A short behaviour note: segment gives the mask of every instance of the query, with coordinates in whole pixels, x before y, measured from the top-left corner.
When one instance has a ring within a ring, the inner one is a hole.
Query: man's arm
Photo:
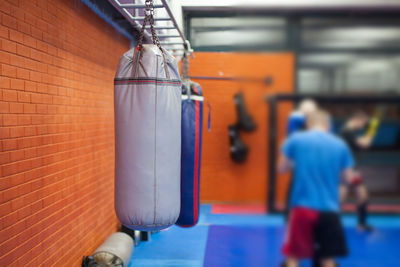
[[[364,136],[357,138],[356,142],[357,142],[358,147],[363,148],[361,149],[366,149],[370,147],[372,143],[373,139],[373,136],[368,135],[364,135]]]
[[[277,164],[277,170],[279,173],[283,173],[287,172],[291,170],[293,166],[294,150],[294,148],[295,144],[293,134],[292,136],[286,139],[283,144],[280,153],[281,151]]]
[[[343,178],[346,183],[348,184],[352,184],[353,179],[359,174],[352,168],[348,168],[346,169],[342,172],[342,174]]]
[[[278,160],[278,162],[277,169],[279,173],[285,173],[291,170],[293,166],[293,164],[287,157],[282,154],[281,154]]]

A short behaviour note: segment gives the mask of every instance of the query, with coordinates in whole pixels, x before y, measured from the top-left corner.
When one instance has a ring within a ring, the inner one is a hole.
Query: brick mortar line
[[[0,50],[3,52],[11,55],[15,55],[24,58],[46,65],[52,66],[64,70],[70,71],[74,73],[78,73],[82,75],[94,78],[97,78],[97,76],[92,76],[90,71],[89,73],[89,71],[85,73],[85,72],[78,71],[79,68],[64,68],[54,64],[54,62],[50,63],[40,61],[34,58],[33,59],[31,55],[29,56],[25,56],[21,55],[16,52],[15,53],[5,50]],[[75,60],[68,60],[69,56],[65,59],[55,55],[44,52],[35,48],[29,47],[31,46],[24,46],[30,49],[33,49],[51,57],[66,61],[67,62],[77,66],[78,67],[82,67],[82,64],[77,63]],[[33,70],[25,67],[22,67],[12,64],[10,60],[10,64],[4,63],[1,64],[5,64],[22,68],[23,69],[32,71]],[[86,60],[83,60],[85,64],[90,63],[89,65],[104,66],[99,64],[91,63],[91,61],[84,59]],[[115,68],[110,67],[112,66],[107,66],[105,70],[109,70],[109,72],[115,72]],[[12,40],[6,39],[0,37],[0,39],[7,40],[16,44],[24,44]],[[37,72],[48,74],[50,74],[47,72],[42,72],[35,70]],[[79,57],[75,55],[74,54],[74,58],[77,57],[81,59],[83,57]],[[57,77],[64,78],[63,76],[55,75]],[[103,71],[100,73],[107,73],[107,71]],[[73,53],[69,53],[67,52],[69,51],[65,50],[68,54],[72,54]],[[88,70],[90,69],[88,68],[84,68]],[[69,66],[67,65],[62,65],[65,66]],[[100,68],[103,69],[105,68]]]
[[[72,29],[73,30],[72,34],[77,33],[77,37],[91,37],[87,39],[96,42],[98,38],[98,35],[94,34],[95,35],[91,35],[89,30],[89,34],[82,34],[81,27],[80,27],[82,23],[71,23],[67,25],[69,26],[64,27],[62,30],[68,29]],[[57,38],[58,37],[53,35],[48,31],[44,31],[35,25],[25,21],[25,15],[24,18],[23,22],[27,24],[31,27],[33,26],[36,29],[40,31],[49,35],[49,36]],[[41,21],[48,25],[49,24],[53,24],[49,22],[45,20],[44,20],[42,16],[38,16],[34,14],[30,13],[30,15]],[[116,35],[119,35],[129,41],[125,36],[121,34],[117,31],[111,26],[106,23],[103,24],[112,29]],[[0,13],[2,13],[15,19],[16,19],[18,22],[19,18],[15,17],[10,14],[8,14],[1,10]],[[62,22],[63,20],[56,15],[55,14],[56,21],[63,25]],[[84,21],[86,21],[79,18],[79,16],[75,16],[77,17],[79,22]],[[11,29],[25,34],[27,33],[23,32],[22,32],[17,29]],[[21,10],[25,11],[25,9],[18,6],[18,9]],[[66,41],[66,43],[74,45],[74,43]],[[98,31],[97,34],[101,34],[104,32],[102,31]],[[28,35],[36,39],[32,34]],[[46,41],[42,40],[40,41],[47,43]],[[45,12],[50,14],[55,15],[49,12]],[[99,45],[98,47],[105,47],[100,45]],[[58,8],[58,10],[62,11],[63,10]],[[67,41],[70,38],[66,38]],[[75,47],[79,48],[81,47],[77,46]],[[57,28],[57,26],[53,27]],[[74,14],[76,13],[71,13]],[[105,50],[108,51],[110,50]]]
[[[2,153],[14,151],[17,151],[34,148],[53,145],[68,144],[68,143],[86,140],[92,140],[93,136],[98,136],[99,135],[94,135],[94,134],[97,130],[78,130],[70,133],[73,134],[85,132],[85,133],[89,132],[93,132],[92,136],[84,137],[81,138],[83,139],[75,140],[70,140],[58,142],[54,143],[44,144],[16,149],[8,150],[0,152]],[[62,136],[66,134],[71,134],[68,132],[69,133],[63,132],[65,133],[55,134],[49,134],[37,135],[22,137],[3,139],[4,140],[11,141],[9,140],[14,141],[14,140],[18,142],[20,140],[25,139],[40,138],[47,137]],[[108,135],[106,131],[101,137],[108,137]],[[97,128],[99,129],[106,130],[104,129],[109,129],[109,127],[105,127],[103,128]],[[111,129],[109,132],[112,133]]]
[[[65,253],[64,254],[68,255],[72,250],[73,252],[78,245],[79,247],[79,243],[77,243],[72,246],[68,246],[68,244],[64,244],[64,246],[62,246],[62,249],[66,248],[67,249]],[[104,237],[106,238],[101,238],[102,242],[99,242],[96,247],[98,247],[101,243],[105,241],[105,240],[108,236],[108,235]],[[110,223],[106,224],[102,223],[104,224],[99,225],[100,231],[103,227],[104,229],[104,225],[108,225]],[[116,219],[115,222],[116,225],[118,225],[118,219]],[[108,232],[112,232],[111,233],[117,230],[115,229],[111,229],[113,230]],[[84,237],[88,236],[89,233],[88,233],[84,235]],[[107,218],[116,217],[114,216],[110,216]],[[81,251],[84,253],[86,252],[86,249],[83,250],[85,251]],[[93,250],[89,252],[89,253],[94,251]],[[71,257],[70,261],[73,260]],[[79,255],[82,256],[84,255]],[[71,266],[70,264],[69,266]]]
[[[6,254],[1,257],[0,256],[0,261],[15,250],[24,245],[32,239],[39,235],[44,231],[50,227],[52,226],[50,224],[49,226],[43,229],[39,232],[33,236],[32,236],[24,242],[18,246],[11,250]],[[87,195],[82,195],[81,197],[77,197],[75,201],[70,203],[66,206],[65,206],[59,211],[57,213],[62,211],[66,209],[85,198],[86,197],[91,194],[95,195],[96,191],[93,191]],[[54,224],[61,221],[66,217],[72,214],[77,211],[75,210],[71,210],[71,212],[65,215],[61,218],[53,223]],[[47,219],[45,218],[37,222],[25,230],[27,230],[31,228],[31,227],[36,225],[40,223],[45,220]],[[42,242],[54,235],[57,233],[54,233],[49,236],[41,241]],[[61,199],[50,206],[53,206],[55,205],[64,200]],[[64,225],[59,231],[64,230],[65,227],[69,226],[69,224]],[[88,203],[81,207],[90,206],[90,204]],[[1,243],[0,242],[0,246],[6,242],[9,240],[7,240]],[[89,187],[90,184],[88,184],[83,188]],[[90,211],[92,210],[88,209],[85,213]],[[92,209],[96,208],[98,207],[94,207]],[[17,238],[16,236],[13,238]]]
[[[98,99],[89,99],[85,97],[68,96],[62,95],[56,95],[45,93],[39,92],[35,92],[22,90],[12,89],[2,88],[0,89],[18,92],[24,92],[30,94],[37,94],[49,96],[56,96],[68,98],[70,100],[77,100],[96,101],[102,101],[102,100],[106,103],[109,101],[104,101],[103,99],[109,99],[106,96],[109,94],[101,94],[101,96],[104,96],[104,98]],[[65,107],[87,107],[86,105],[82,104],[78,105],[68,104],[59,104],[40,102],[30,102],[32,101],[27,102],[17,101],[19,100],[14,101],[10,101],[0,100],[4,102],[15,103],[23,103],[40,104],[53,105]],[[112,92],[108,93],[113,95],[113,91],[109,90]],[[65,88],[70,90],[72,88]],[[110,100],[111,103],[114,100]],[[72,89],[73,90],[78,90],[76,89]]]
[[[7,188],[0,191],[1,192],[8,190],[14,187],[29,183],[35,182],[38,180],[46,178],[59,174],[61,174],[71,169],[76,168],[86,163],[82,163],[78,165],[73,165],[72,167],[51,173],[47,175],[33,179],[27,180],[28,181],[13,186],[7,187]],[[16,174],[24,174],[29,172],[35,170],[42,168],[48,168],[61,163],[57,162],[35,168],[25,171],[17,173]],[[28,194],[38,191],[45,187],[43,187],[36,190],[30,191],[30,192],[10,199],[6,201],[2,201],[1,204],[9,202],[14,200],[18,198],[26,196]],[[84,154],[80,154],[79,156],[74,158],[70,158],[64,161],[64,162],[69,161],[73,161],[86,156],[87,155],[92,153],[90,152]],[[66,151],[66,152],[70,152],[74,151],[79,152],[79,150],[83,150],[87,148],[91,148],[92,147],[88,145],[88,146],[78,148],[70,151]],[[105,149],[101,149],[98,151],[108,151],[109,148],[103,148]],[[2,177],[2,179],[15,175],[15,174],[13,174],[8,176]],[[49,186],[55,183],[50,183],[52,184],[46,185]],[[92,161],[88,162],[91,163]],[[110,153],[113,154],[115,153]],[[36,157],[39,158],[41,157]]]
[[[36,160],[37,159],[60,155],[65,153],[78,152],[79,150],[83,150],[88,148],[92,148],[92,146],[99,147],[111,144],[111,142],[102,142],[95,145],[89,145],[82,147],[82,146],[78,148],[61,151],[57,151],[56,153],[53,153],[35,157],[25,159],[11,162],[2,165],[5,166],[13,164],[20,162]],[[5,179],[9,177],[31,171],[45,167],[50,166],[48,165],[44,165],[39,167],[31,169],[26,171],[20,172],[2,177],[3,178]],[[101,149],[98,151],[102,151],[106,149]],[[11,186],[7,188],[10,188],[14,186]],[[57,163],[53,163],[51,164],[55,164]]]
[[[62,76],[39,71],[21,67],[17,65],[13,65],[16,63],[12,63],[8,64],[3,62],[0,64],[2,64],[19,68],[29,71],[34,71],[39,73],[42,74],[50,75],[62,79],[69,81],[78,82],[83,82],[83,84],[86,84],[93,87],[103,87],[98,84],[92,83],[85,81],[87,80],[76,79],[72,79],[65,77],[67,76]],[[68,89],[75,89],[81,91],[85,91],[92,92],[88,90],[83,90],[79,88],[69,87],[52,83],[48,83],[41,81],[40,82],[35,80],[30,79],[26,79],[8,76],[2,75],[10,79],[14,79],[43,84],[47,85],[60,87]],[[93,76],[72,71],[73,72],[90,78],[91,79],[100,80],[98,79],[99,77],[108,76],[107,73],[100,73],[105,75],[99,75]],[[110,83],[114,88],[114,83],[113,79],[114,77],[114,73],[113,76],[112,80],[109,81],[105,79],[100,81],[104,82],[106,84]],[[1,51],[5,53],[14,54],[7,51],[1,50]],[[40,62],[41,61],[35,61],[43,64],[50,65],[50,64]],[[20,91],[26,91],[24,90],[17,90]],[[6,89],[8,88],[3,88]]]
[[[43,207],[35,213],[33,213],[24,218],[18,220],[17,223],[21,221],[25,221],[38,213],[43,210],[47,208],[47,209],[52,207],[61,201],[63,201],[74,194],[74,192],[72,192],[53,203],[49,205]],[[97,180],[94,180],[95,177],[88,177],[81,181],[93,181],[90,183],[86,183],[80,182],[83,184],[85,184],[85,186],[91,186],[96,183]],[[112,177],[113,173],[109,170],[105,170],[95,175],[98,176],[108,176]],[[46,217],[40,220],[41,221],[36,222],[24,230],[25,232],[25,230],[34,226],[44,220],[48,219],[48,217]],[[30,206],[38,203],[43,201],[44,197],[26,206]],[[64,188],[60,192],[67,190],[75,186],[71,185]],[[7,230],[7,229],[12,227],[14,225],[11,225],[1,230],[3,231]],[[23,233],[21,232],[11,238],[15,238],[21,234]],[[10,240],[8,239],[7,239],[0,243],[0,245]],[[76,202],[75,200],[71,202],[68,205],[75,203]],[[95,167],[91,167],[93,168],[85,172],[89,172]],[[65,178],[63,180],[57,181],[60,182],[64,182]],[[57,193],[59,193],[57,192],[50,195],[48,196],[51,196]],[[113,184],[113,181],[109,183]]]
[[[72,194],[68,194],[67,196],[45,207],[43,207],[35,213],[31,214],[27,217],[20,220],[18,221],[26,220],[40,212],[43,209],[52,207],[59,202],[62,201],[69,196]],[[46,189],[51,186],[52,186],[57,183],[66,182],[64,181],[68,178],[62,178],[62,179],[55,182],[46,186],[31,192],[31,193],[36,192],[40,190]],[[79,181],[83,184],[84,184],[83,181],[85,181],[95,180],[92,182],[92,183],[84,185],[86,186],[96,183],[97,180],[94,179],[94,177],[88,177]],[[100,176],[108,174],[113,170],[107,170],[98,173],[99,177]],[[42,198],[30,204],[25,206],[25,207],[30,206],[38,202],[42,202],[45,197]],[[75,186],[75,183],[64,188],[65,190]],[[89,172],[95,169],[96,167],[94,166],[84,172]],[[1,219],[11,214],[16,212],[21,209],[18,209],[7,215],[0,218]],[[0,231],[8,230],[7,229],[13,226],[11,224],[10,226],[4,228]],[[2,242],[1,241],[0,245],[7,241],[9,240],[6,240]],[[30,228],[38,223],[36,223],[29,227]],[[46,219],[46,218],[43,219],[38,222],[40,222]],[[80,166],[84,165],[84,163],[83,162]],[[72,169],[75,167],[72,167],[68,169]],[[113,173],[111,173],[111,176],[113,176]],[[56,193],[51,194],[52,195]]]
[[[89,128],[82,130],[70,131],[66,131],[54,133],[40,134],[31,135],[15,137],[3,138],[0,140],[11,140],[15,139],[17,141],[21,139],[24,139],[38,137],[46,137],[61,136],[67,134],[73,134],[85,132],[89,132],[107,129],[111,128],[105,124],[104,127]],[[0,126],[0,128],[22,128],[31,127],[46,126],[50,125],[52,126],[55,124],[48,124],[44,125],[40,124],[38,125],[31,125],[25,126],[27,125],[15,126]],[[84,123],[84,125],[90,125],[97,126],[98,123],[92,122],[94,123]],[[63,124],[66,125],[77,125],[75,124]],[[16,151],[14,150],[9,150],[12,151]],[[21,149],[17,149],[15,150],[19,150]],[[8,151],[4,151],[2,152],[6,152]],[[114,130],[114,126],[113,129],[111,130]],[[25,148],[20,148],[23,149]]]
[[[21,140],[27,139],[31,139],[47,137],[60,137],[66,135],[71,135],[79,133],[79,134],[83,134],[83,133],[87,134],[99,131],[109,130],[110,131],[105,131],[105,133],[109,133],[113,132],[114,128],[115,127],[110,127],[109,125],[105,125],[101,128],[97,123],[93,123],[93,126],[97,126],[97,128],[84,129],[72,131],[65,132],[65,131],[57,133],[39,134],[23,136],[16,137],[2,138],[2,140],[12,141],[16,141],[17,142]],[[22,150],[22,149],[38,147],[46,145],[51,145],[49,144],[42,144],[38,145],[26,147],[1,151],[4,152],[8,152]],[[31,125],[29,126],[6,126],[0,127],[1,128],[17,128],[32,127],[36,127]],[[51,144],[58,144],[70,141],[68,140],[69,141],[65,141],[54,143]],[[55,125],[53,124],[47,124],[47,126],[51,125]],[[83,137],[86,138],[88,137]]]
[[[11,177],[15,175],[19,175],[28,173],[28,172],[43,168],[53,167],[53,165],[56,165],[60,163],[58,162],[54,162],[56,163],[53,163],[34,168],[24,171],[2,177],[2,179],[10,178]],[[78,152],[89,148],[93,148],[93,145],[86,145],[88,146],[81,147],[74,149],[58,152],[52,154],[48,154],[48,156],[52,156],[58,154],[73,152]],[[112,148],[107,148],[100,149],[100,147],[109,144],[104,142],[99,145],[95,146],[101,150],[98,151],[108,151],[108,149],[113,150],[114,150],[112,146]],[[69,158],[67,159],[68,161],[78,159],[76,158],[82,157],[88,154],[93,152],[89,152],[74,158]],[[35,160],[36,159],[41,158],[43,157],[39,156],[38,157],[22,160],[23,161]],[[10,186],[0,191],[1,192],[6,191],[4,190],[9,189],[15,187],[16,186]],[[37,179],[29,180],[29,182],[37,181],[36,180],[41,178],[35,178]],[[43,178],[57,173],[58,172],[41,177]],[[18,184],[18,186],[27,183],[28,181],[27,182]],[[5,203],[9,201],[3,201],[0,203]],[[16,164],[14,163],[16,162],[12,163],[10,164]],[[14,197],[13,199],[9,199],[11,200],[15,199]],[[4,164],[7,165],[11,165],[9,164]]]
[[[77,105],[66,105],[49,103],[27,102],[12,101],[8,101],[0,100],[0,102],[9,103],[31,104],[40,105],[47,105],[52,107],[58,107],[67,108],[69,107],[74,108],[95,109],[92,111],[96,111],[99,109],[106,111],[107,110],[113,110],[114,108],[115,107],[110,107],[106,108],[101,106],[96,107],[98,106]],[[0,115],[13,114],[18,115],[16,114],[23,115],[35,115],[50,116],[54,116],[59,115],[57,116],[76,115],[96,115],[96,113],[0,113]],[[104,112],[107,116],[112,116],[105,112]],[[0,126],[1,127],[7,127],[7,125],[5,126]],[[37,125],[41,125],[39,124],[34,124]],[[17,126],[15,125],[10,125],[13,126]],[[19,126],[23,126],[25,125],[21,125]]]
[[[61,39],[62,42],[71,45],[78,52],[82,52],[85,50],[81,46],[77,45],[76,46],[76,42],[71,42],[69,36],[76,36],[76,40],[77,38],[79,43],[83,41],[79,41],[85,39],[89,42],[84,43],[93,43],[92,46],[98,50],[102,51],[106,51],[106,55],[112,55],[112,49],[105,49],[105,45],[99,45],[98,39],[99,36],[94,35],[92,36],[87,34],[83,34],[79,26],[77,28],[73,23],[68,25],[70,26],[65,28],[61,30],[65,31],[67,29],[71,29],[74,31],[71,33],[65,33],[65,38]],[[36,29],[43,33],[47,34],[50,39],[54,38],[55,39],[59,39],[59,36],[55,35],[48,31],[43,30],[30,23],[26,22],[25,17],[23,22]],[[3,24],[2,25],[6,28],[20,33],[31,37],[34,39],[38,40],[38,38],[32,35],[32,33],[28,34],[18,29],[11,28]],[[42,39],[39,40],[44,43],[54,45],[48,41],[44,40],[44,36],[42,34]],[[19,19],[11,15],[4,12],[5,11],[0,11],[2,13],[8,16],[12,17],[18,21]],[[45,21],[40,17],[30,14],[39,19],[47,24],[51,24]],[[102,34],[104,31],[98,31],[98,34]],[[57,22],[61,22],[62,20],[58,18]],[[111,45],[111,41],[107,41],[110,43],[110,47],[115,45]],[[59,48],[65,51],[65,49]],[[19,42],[17,43],[24,44]],[[118,34],[118,32],[114,32]]]
[[[75,246],[79,246],[80,245],[77,241],[76,244],[68,249],[66,253],[63,254],[68,254],[68,252],[73,251],[75,247]],[[30,262],[32,262],[36,259],[43,255],[43,254],[47,252],[45,251],[41,253],[31,260]],[[78,226],[72,227],[78,229],[79,229],[81,225],[76,225]],[[118,221],[116,217],[111,215],[111,216],[108,217],[115,217],[116,220],[115,220],[118,225]],[[69,244],[65,244],[62,248],[66,247],[67,248]],[[81,224],[85,224],[83,221]],[[102,225],[98,225],[100,226],[104,225],[103,223]],[[105,240],[106,236],[104,239],[101,240]],[[88,212],[91,210],[86,211]],[[37,245],[39,246],[42,244]],[[84,235],[87,236],[87,235],[88,234]],[[109,222],[104,222],[107,223]]]
[[[35,160],[42,158],[46,158],[54,156],[56,156],[67,153],[75,152],[75,150],[74,149],[70,149],[71,150],[58,151],[55,153],[47,154],[35,157],[27,158],[25,158],[21,160],[17,160],[9,162],[1,165],[6,166],[19,163],[24,162]],[[44,167],[49,166],[47,165],[43,165],[41,166],[36,168],[32,168],[29,170],[21,172],[19,172],[5,176],[1,177],[4,179],[8,178],[11,176],[17,175]],[[96,147],[99,147],[104,145],[111,144],[111,142],[100,142],[102,143],[97,142]],[[9,186],[11,187],[7,187],[7,188],[11,188],[14,186]],[[83,149],[82,147],[76,150]],[[101,151],[105,150],[103,149],[99,150]],[[1,189],[0,193],[2,191]]]

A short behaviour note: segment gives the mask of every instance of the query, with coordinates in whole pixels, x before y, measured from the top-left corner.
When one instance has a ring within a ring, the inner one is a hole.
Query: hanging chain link
[[[186,81],[189,80],[189,59],[186,51],[185,51],[183,56],[182,67],[182,80]]]
[[[138,44],[139,50],[142,51],[143,49],[143,44],[142,44],[144,36],[145,28],[145,27],[147,23],[148,18],[149,17],[145,16],[141,30],[139,35]]]
[[[149,22],[152,38],[152,42],[153,44],[158,46],[159,49],[163,52],[161,45],[155,30],[154,25],[154,9],[153,0],[146,0],[145,3],[146,8],[145,9],[145,16],[142,27],[139,36],[138,44],[140,52],[141,51],[143,50],[143,40],[146,26],[147,22]]]
[[[145,9],[145,16],[141,30],[139,36],[137,50],[138,48],[139,59],[141,59],[143,55],[143,40],[145,32],[145,30],[147,22],[149,22],[152,38],[152,43],[157,46],[160,50],[163,56],[165,72],[168,79],[170,78],[170,74],[167,66],[168,66],[166,59],[166,56],[156,33],[154,26],[154,9],[153,0],[146,0],[145,3],[146,8]]]

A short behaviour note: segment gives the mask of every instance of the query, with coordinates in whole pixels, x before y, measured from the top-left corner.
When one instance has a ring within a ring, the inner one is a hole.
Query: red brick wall
[[[79,266],[82,256],[89,254],[103,242],[105,238],[117,229],[117,220],[114,213],[113,194],[114,141],[113,130],[113,78],[119,58],[129,47],[129,41],[98,17],[80,1],[66,0],[0,0],[0,165],[0,266]]]

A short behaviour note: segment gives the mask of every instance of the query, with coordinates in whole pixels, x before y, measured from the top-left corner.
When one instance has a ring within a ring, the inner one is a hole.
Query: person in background
[[[340,131],[340,136],[345,140],[352,150],[353,152],[357,152],[363,149],[366,149],[370,147],[372,143],[374,135],[370,130],[365,131],[370,119],[368,115],[362,111],[358,111],[351,116],[347,121]],[[340,186],[340,199],[342,204],[344,202],[350,193],[354,192],[357,200],[357,208],[358,226],[359,230],[363,230],[370,231],[374,228],[367,224],[368,208],[368,190],[364,182],[360,171],[356,171],[354,179],[350,182],[343,181]],[[364,134],[360,135],[360,132],[367,132]]]
[[[313,99],[307,98],[302,100],[301,100],[299,104],[297,105],[297,109],[291,112],[288,118],[286,131],[287,129],[287,136],[289,136],[294,133],[298,131],[301,131],[306,129],[306,119],[307,115],[311,113],[316,111],[318,109],[318,105]],[[287,220],[288,219],[289,209],[288,205],[284,208],[285,220]],[[289,196],[292,189],[292,179],[289,184],[289,188],[288,195]],[[288,203],[288,200],[285,202]]]
[[[319,259],[322,267],[336,267],[334,257],[345,256],[348,252],[344,233],[339,214],[339,184],[342,177],[350,182],[354,174],[352,168],[354,164],[352,153],[345,142],[330,132],[330,118],[327,112],[319,110],[308,114],[306,123],[307,130],[294,133],[287,138],[283,144],[277,168],[280,173],[284,173],[293,169],[294,174],[293,181],[293,186],[289,201],[290,209],[289,222],[287,226],[286,236],[282,251],[286,258],[283,266],[290,267],[297,267],[300,259],[315,257]]]
[[[300,130],[304,130],[306,127],[306,119],[307,115],[317,110],[318,109],[318,105],[317,104],[314,100],[310,99],[303,99],[298,105],[297,109],[292,112],[289,116],[287,124],[287,134],[288,136],[295,132],[299,131]]]

